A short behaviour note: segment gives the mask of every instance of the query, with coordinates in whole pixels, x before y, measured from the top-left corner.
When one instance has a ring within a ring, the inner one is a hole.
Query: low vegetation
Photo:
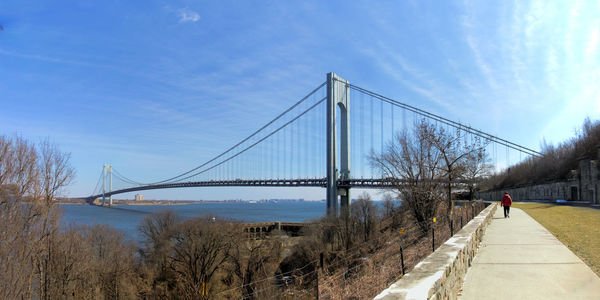
[[[596,209],[558,205],[535,203],[515,203],[514,207],[522,209],[542,225],[546,228],[571,250],[586,262],[594,272],[600,276],[600,244],[600,210]]]
[[[364,193],[338,216],[329,216],[307,224],[300,237],[290,237],[278,231],[267,234],[246,232],[243,224],[210,215],[184,220],[170,211],[163,211],[146,217],[139,227],[144,242],[140,245],[126,240],[122,233],[107,226],[73,226],[66,228],[60,226],[60,209],[55,203],[62,189],[74,179],[74,172],[69,163],[69,156],[47,141],[37,145],[20,138],[0,137],[0,299],[30,298],[43,299],[263,299],[313,299],[318,295],[323,299],[359,299],[372,297],[402,276],[401,255],[407,271],[428,255],[484,207],[482,202],[466,202],[458,210],[451,191],[458,180],[475,183],[485,170],[486,158],[482,143],[468,145],[458,131],[453,133],[422,121],[413,132],[399,134],[383,153],[370,155],[373,166],[387,177],[402,178],[407,182],[389,191],[380,207],[375,205],[368,194]],[[395,199],[403,199],[402,207]]]
[[[581,130],[576,133],[576,136],[556,146],[550,144],[542,143],[541,147],[542,157],[532,157],[523,161],[516,165],[512,166],[506,170],[489,178],[485,185],[485,189],[496,190],[511,187],[549,182],[560,180],[565,180],[574,175],[571,170],[578,170],[579,160],[584,158],[593,159],[597,159],[600,149],[600,121],[593,121],[586,119],[583,124]]]

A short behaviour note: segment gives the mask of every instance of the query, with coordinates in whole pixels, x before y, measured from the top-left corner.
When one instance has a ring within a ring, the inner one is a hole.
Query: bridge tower
[[[327,143],[327,157],[326,161],[327,167],[327,181],[326,185],[327,193],[327,214],[337,216],[338,204],[338,196],[340,197],[341,207],[342,214],[347,214],[350,198],[350,187],[341,188],[337,186],[338,179],[345,180],[350,179],[350,109],[349,82],[332,72],[327,74]],[[340,127],[339,160],[338,162],[337,139],[338,135],[337,110],[338,106],[340,110]]]
[[[107,173],[109,176],[109,193],[112,192],[112,165],[104,165],[103,168],[102,183],[102,204],[104,207],[105,203],[106,183],[106,179]],[[113,205],[112,197],[112,193],[109,197],[109,206]]]

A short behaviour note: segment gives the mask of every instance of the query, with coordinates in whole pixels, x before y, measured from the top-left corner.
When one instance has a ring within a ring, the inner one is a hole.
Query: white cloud
[[[471,34],[467,34],[466,41],[474,56],[475,61],[481,72],[488,83],[489,87],[494,90],[498,90],[498,85],[493,75],[495,72],[490,66],[487,61],[483,56],[479,44]]]
[[[545,70],[549,85],[549,87],[555,90],[559,90],[559,78],[560,66],[558,60],[557,50],[553,47],[549,47],[547,51],[546,63]]]
[[[586,57],[595,57],[596,52],[598,48],[598,45],[600,41],[600,27],[596,26],[594,30],[590,35],[589,40],[587,44],[586,51]]]
[[[196,12],[187,8],[183,8],[183,9],[178,10],[179,20],[180,23],[189,22],[196,22],[200,19],[200,15]]]

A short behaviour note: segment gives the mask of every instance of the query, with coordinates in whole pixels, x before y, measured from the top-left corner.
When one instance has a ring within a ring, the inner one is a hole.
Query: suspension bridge
[[[112,195],[145,190],[199,187],[232,187],[237,186],[260,187],[321,187],[326,189],[327,214],[337,214],[338,206],[345,207],[349,205],[351,188],[389,188],[403,184],[402,179],[386,178],[369,163],[369,155],[382,152],[397,132],[409,129],[422,119],[456,130],[466,144],[476,139],[486,141],[486,152],[491,154],[495,170],[517,162],[524,157],[537,156],[541,153],[497,136],[384,96],[352,84],[334,73],[328,73],[325,81],[297,102],[263,126],[229,148],[205,162],[176,176],[153,182],[141,182],[130,179],[108,164],[104,166],[90,200],[102,198],[103,206],[107,199],[112,206]],[[506,149],[506,156],[502,159],[498,147]]]

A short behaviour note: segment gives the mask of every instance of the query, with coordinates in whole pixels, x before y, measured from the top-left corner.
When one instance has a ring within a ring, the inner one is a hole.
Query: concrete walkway
[[[464,280],[462,295],[457,299],[600,299],[600,278],[579,258],[542,226],[520,209],[511,208],[510,218],[504,219],[503,214],[503,209],[499,206],[491,223],[487,229],[479,250]]]

